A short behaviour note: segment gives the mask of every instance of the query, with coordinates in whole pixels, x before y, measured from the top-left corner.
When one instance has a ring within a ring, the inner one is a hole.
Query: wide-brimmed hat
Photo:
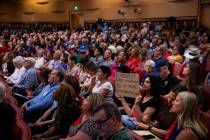
[[[35,64],[36,60],[32,57],[25,57],[24,59],[25,61],[29,61],[34,64]]]
[[[192,59],[200,57],[200,49],[196,47],[190,47],[186,50],[185,51],[184,56],[187,58]]]

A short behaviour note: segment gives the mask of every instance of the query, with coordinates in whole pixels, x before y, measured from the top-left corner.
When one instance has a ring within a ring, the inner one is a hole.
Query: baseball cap
[[[157,60],[155,63],[154,70],[158,72],[159,70],[160,72],[160,70],[163,66],[167,66],[167,68],[169,64],[167,60],[165,59],[159,59],[161,60]]]

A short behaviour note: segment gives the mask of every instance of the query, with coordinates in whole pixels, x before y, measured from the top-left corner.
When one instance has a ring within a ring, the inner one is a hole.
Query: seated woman
[[[4,62],[2,66],[2,74],[7,77],[9,76],[14,72],[15,68],[14,63],[13,65],[13,60],[14,56],[12,52],[6,52],[2,60]]]
[[[52,120],[48,121],[42,122],[42,118],[44,118],[47,116],[42,116],[35,124],[35,126],[41,126],[46,125],[44,126],[51,124],[51,127],[46,131],[40,134],[34,136],[34,138],[47,138],[59,135],[60,136],[67,135],[69,126],[80,116],[80,111],[79,102],[76,100],[78,95],[73,87],[73,85],[70,85],[66,79],[65,82],[61,84],[61,87],[55,93],[53,96],[53,98],[55,101],[53,107],[52,106],[50,110],[54,110],[52,109],[56,108],[55,113]]]
[[[68,59],[67,65],[68,63],[67,68],[67,69],[65,73],[67,75],[76,76],[76,75],[78,71],[78,65],[76,63],[76,57],[72,56],[69,56]]]
[[[88,75],[84,83],[80,84],[81,90],[80,94],[82,95],[80,96],[85,96],[87,97],[90,92],[91,94],[91,91],[89,91],[89,88],[91,84],[91,80],[96,78],[97,68],[98,70],[98,68],[94,62],[90,61],[85,65],[84,69],[87,73]]]
[[[129,107],[124,97],[123,96],[119,96],[120,94],[119,92],[118,98],[121,102],[128,116],[122,116],[122,121],[131,129],[135,129],[136,127],[136,121],[140,122],[141,121],[145,123],[147,123],[151,120],[153,120],[155,116],[155,112],[158,110],[159,98],[160,92],[159,94],[158,85],[156,78],[151,76],[149,76],[145,78],[143,86],[141,90],[142,91],[141,95],[137,97],[134,104],[132,108]],[[135,119],[133,118],[129,118],[134,115],[132,114],[136,114]],[[134,120],[134,122],[129,122],[130,120]],[[130,117],[128,117],[129,115]],[[132,125],[129,125],[130,124]]]
[[[155,66],[155,62],[151,59],[150,59],[146,61],[144,65],[144,69],[145,73],[144,74],[144,78],[148,76],[146,75],[154,76],[154,77],[158,75],[154,72],[153,67]]]
[[[170,63],[178,62],[179,63],[183,63],[183,58],[181,54],[180,56],[179,48],[175,46],[173,46],[172,51],[172,55],[167,58]]]
[[[192,61],[190,61],[184,68],[182,74],[183,72],[184,77],[185,77],[182,82],[181,82],[174,88],[176,89],[180,88],[180,91],[189,91],[195,93],[199,100],[199,104],[200,102],[201,104],[204,99],[202,92],[201,79],[202,76],[201,75],[200,64]],[[167,95],[166,96],[167,98]]]
[[[167,101],[162,100],[160,107],[161,105],[159,113],[158,111],[156,118],[155,116],[155,120],[153,123],[152,121],[147,124],[142,122],[137,123],[137,129],[141,129],[148,130],[157,136],[163,138],[165,137],[168,131],[168,130],[175,120],[176,119],[176,115],[174,113],[170,112],[170,107],[172,106],[172,102],[175,100],[177,93],[173,92],[173,94],[170,94]]]
[[[113,102],[113,90],[114,90],[112,85],[110,81],[108,79],[109,75],[110,77],[111,72],[110,68],[106,66],[100,65],[102,66],[99,66],[97,74],[97,78],[92,78],[91,81],[90,89],[92,89],[92,93],[94,94],[95,93],[100,95],[100,96],[104,97],[105,101],[112,102]]]
[[[185,91],[183,92],[179,92],[175,100],[172,104],[173,104],[170,111],[175,113],[178,115],[177,120],[171,127],[168,132],[165,138],[165,140],[205,140],[207,135],[208,131],[202,123],[198,115],[198,108],[199,106],[197,98],[195,94],[190,92]]]
[[[99,134],[100,133],[98,129],[97,128],[96,122],[93,119],[93,112],[94,108],[102,103],[103,103],[103,98],[97,94],[90,94],[83,102],[81,107],[82,109],[82,115],[78,121],[77,120],[77,125],[70,127],[69,132],[69,134],[67,138],[61,140],[95,140]]]

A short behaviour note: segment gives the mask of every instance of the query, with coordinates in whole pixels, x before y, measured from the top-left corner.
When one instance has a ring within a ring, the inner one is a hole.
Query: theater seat
[[[22,119],[18,119],[17,121],[17,125],[19,129],[21,134],[20,133],[22,140],[31,140],[31,132],[27,125]]]
[[[200,118],[201,120],[208,130],[208,134],[207,139],[210,140],[210,114],[209,114],[205,112],[201,111],[199,112]]]
[[[23,118],[23,114],[22,110],[18,107],[16,106],[18,105],[11,105],[14,109],[16,112],[16,124],[17,128],[16,126],[16,131],[18,131],[18,136],[21,137],[21,140],[31,140],[31,132],[27,125],[24,121]]]
[[[203,109],[204,111],[208,111],[210,108],[210,85],[206,84],[203,84],[202,87],[203,87],[204,101],[204,105]]]
[[[5,100],[5,102],[11,105],[17,105],[17,100],[13,97],[11,93],[12,91],[11,90],[7,90]]]
[[[173,66],[173,73],[175,76],[179,76],[182,69],[182,64],[177,62],[175,62]]]
[[[206,59],[206,71],[210,71],[210,59]]]

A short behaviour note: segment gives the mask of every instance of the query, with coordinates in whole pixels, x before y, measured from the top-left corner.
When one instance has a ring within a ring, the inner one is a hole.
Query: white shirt
[[[7,82],[15,84],[17,84],[20,80],[22,76],[25,72],[26,71],[25,67],[21,67],[20,69],[16,68],[15,69],[15,70],[12,75],[7,78]]]
[[[35,63],[34,67],[38,69],[39,68],[43,65],[45,60],[44,61],[44,57],[40,57],[36,59],[36,63]]]
[[[103,98],[105,98],[105,101],[111,101],[112,103],[113,99],[113,87],[111,83],[110,82],[106,82],[102,84],[101,85],[100,81],[97,81],[93,89],[92,88],[92,93],[98,93],[96,94],[100,93],[100,90],[105,89],[109,90],[109,94],[108,92],[107,95]]]

